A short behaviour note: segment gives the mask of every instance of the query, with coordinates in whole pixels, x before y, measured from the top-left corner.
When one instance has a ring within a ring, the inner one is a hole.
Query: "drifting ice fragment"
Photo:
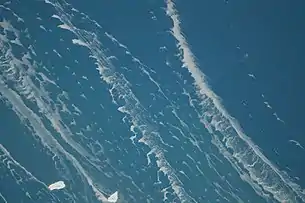
[[[110,196],[108,196],[110,197],[106,200],[111,203],[116,203],[118,199],[118,191],[117,191]]]
[[[56,182],[48,186],[49,190],[52,190],[50,191],[55,190],[59,190],[64,188],[65,187],[65,183],[63,181],[60,181]]]

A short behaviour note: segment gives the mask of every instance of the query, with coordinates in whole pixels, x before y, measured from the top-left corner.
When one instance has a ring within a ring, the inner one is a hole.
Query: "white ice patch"
[[[65,188],[66,185],[65,184],[63,181],[58,181],[48,186],[49,190],[52,190],[50,191],[55,190],[59,190]]]
[[[60,24],[62,25],[58,25],[58,27],[64,29],[72,31],[73,29],[69,26],[66,24]]]
[[[88,47],[88,45],[86,43],[79,39],[72,39],[72,43],[76,45],[78,45]]]
[[[118,198],[118,191],[116,191],[116,192],[112,194],[112,195],[108,197],[107,201],[110,203],[114,203],[117,202]]]

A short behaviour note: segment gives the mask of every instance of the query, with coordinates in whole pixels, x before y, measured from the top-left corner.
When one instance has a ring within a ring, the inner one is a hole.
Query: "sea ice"
[[[65,188],[65,183],[62,181],[58,181],[48,186],[49,190],[52,190],[50,191],[55,190],[59,190]]]

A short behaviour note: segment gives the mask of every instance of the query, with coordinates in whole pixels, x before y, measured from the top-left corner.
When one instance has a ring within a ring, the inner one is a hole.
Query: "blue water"
[[[304,20],[305,15],[302,9],[305,2],[297,1],[292,4],[282,1],[276,3],[278,8],[272,11],[274,4],[262,1],[253,3],[230,2],[230,4],[224,5],[219,2],[207,2],[201,6],[190,4],[181,8],[181,13],[185,14],[183,19],[187,25],[186,29],[192,49],[198,59],[203,65],[204,73],[209,76],[212,87],[221,97],[226,107],[234,117],[236,117],[247,132],[252,134],[251,138],[275,161],[283,161],[282,167],[294,165],[300,177],[304,175],[300,172],[304,169],[300,164],[304,157],[287,153],[287,139],[302,140],[302,120],[304,98],[300,93],[305,84],[301,78],[304,74],[304,60],[302,56],[305,41],[301,36],[305,35]],[[274,110],[285,122],[284,126],[280,124],[273,116]],[[272,105],[273,110],[265,108],[264,101],[268,101]],[[250,73],[256,76],[256,80],[250,80],[245,76]],[[290,145],[292,152],[298,154],[302,152]],[[274,156],[273,148],[280,152],[280,158]],[[196,11],[196,7],[200,16],[193,15],[191,11]],[[239,107],[242,102],[247,103],[244,108]],[[257,8],[260,8],[260,14],[257,16]],[[265,98],[260,97],[263,93]],[[251,118],[248,117],[251,112]],[[195,42],[204,41],[201,43]]]
[[[0,144],[1,156],[0,202],[107,202],[107,197],[118,190],[120,203],[199,202],[305,202],[304,161],[303,115],[305,111],[302,91],[305,60],[302,55],[305,51],[304,3],[300,0],[288,3],[284,1],[271,2],[211,1],[199,1],[188,3],[180,1],[145,1],[137,2],[79,1],[71,2],[52,0],[48,1],[4,2],[0,8],[0,67],[1,129]],[[46,186],[61,179],[67,184],[64,189],[50,191]]]

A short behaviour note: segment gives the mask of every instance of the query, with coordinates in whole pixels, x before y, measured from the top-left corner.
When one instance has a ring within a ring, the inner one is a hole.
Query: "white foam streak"
[[[202,100],[201,105],[203,115],[207,112],[212,113],[211,122],[215,129],[214,133],[220,133],[223,137],[223,142],[226,142],[226,147],[230,148],[233,152],[233,154],[229,153],[223,154],[226,158],[230,157],[234,157],[239,163],[243,165],[243,174],[249,173],[250,175],[249,183],[254,188],[262,187],[264,191],[271,193],[276,200],[281,201],[290,201],[294,202],[296,197],[300,198],[305,202],[305,195],[300,186],[292,182],[288,176],[277,169],[275,165],[270,162],[260,151],[256,145],[251,141],[249,137],[244,134],[241,128],[236,120],[230,116],[222,105],[218,97],[208,86],[205,80],[205,76],[201,71],[196,63],[195,59],[181,30],[180,25],[179,17],[175,8],[173,1],[167,0],[167,15],[172,19],[173,23],[172,34],[178,42],[178,47],[181,53],[183,66],[185,68],[189,71],[194,80],[194,85],[196,88],[198,97]],[[255,158],[257,167],[252,167],[253,161]],[[232,162],[231,163],[236,166],[236,163]]]
[[[0,193],[0,197],[4,203],[8,203],[4,196]]]

